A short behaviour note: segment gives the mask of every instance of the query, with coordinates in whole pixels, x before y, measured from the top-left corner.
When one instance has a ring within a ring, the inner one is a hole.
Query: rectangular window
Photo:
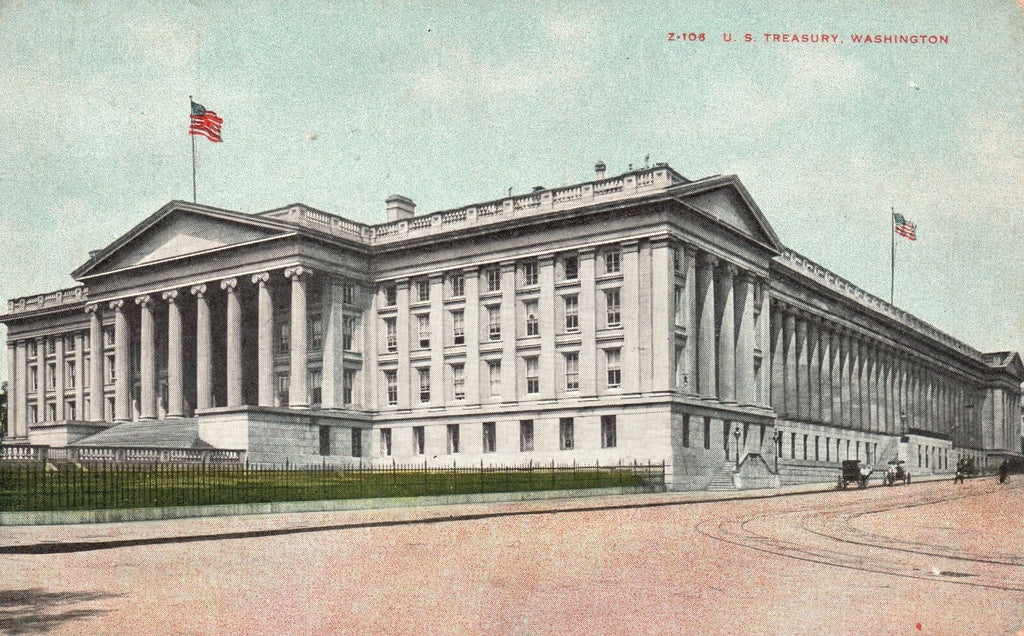
[[[578,280],[578,258],[574,255],[563,257],[562,263],[563,267],[563,280]]]
[[[116,331],[112,328],[107,328],[103,330],[103,341],[104,347],[114,346],[116,338],[115,337]]]
[[[685,449],[690,447],[690,415],[684,415],[682,425],[682,444]]]
[[[380,441],[381,445],[380,449],[381,455],[387,456],[391,456],[392,452],[392,432],[390,428],[382,428],[380,431]]]
[[[579,330],[578,313],[578,301],[577,296],[573,295],[564,297],[564,304],[565,326],[567,332],[576,332]]]
[[[528,287],[538,285],[538,265],[536,261],[529,261],[522,264],[523,282],[523,286]]]
[[[488,361],[490,396],[501,396],[501,365],[500,361]]]
[[[384,371],[387,395],[387,404],[393,406],[398,404],[398,396],[397,375],[397,371]]]
[[[803,435],[802,456],[803,461],[808,459],[808,435]]]
[[[352,457],[362,457],[362,429],[352,428],[351,431],[351,445],[352,449],[351,451]]]
[[[356,319],[354,316],[343,316],[343,351],[353,351],[353,341],[355,329]]]
[[[429,315],[419,315],[418,320],[419,346],[422,349],[428,349],[430,346],[430,324]]]
[[[108,397],[106,401],[106,421],[113,421],[116,419],[115,412],[115,397]]]
[[[65,413],[66,419],[71,421],[76,420],[76,405],[74,400],[67,400],[65,407]]]
[[[520,420],[520,452],[532,452],[534,449],[534,425],[533,420]]]
[[[47,421],[56,421],[56,405],[53,403],[48,403],[46,406],[47,417]]]
[[[86,356],[83,360],[82,370],[81,368],[83,379],[83,386],[91,387],[91,377],[90,372],[91,360],[91,356]]]
[[[38,411],[36,405],[30,405],[29,408],[29,418],[28,416],[29,423],[38,423]],[[113,409],[112,404],[113,400],[111,398],[111,412]]]
[[[283,323],[279,325],[278,349],[279,353],[288,353],[290,350],[290,323]]]
[[[451,312],[452,324],[453,344],[458,345],[463,345],[465,342],[464,327],[464,312],[460,310]]]
[[[453,381],[453,395],[455,400],[463,400],[465,397],[465,372],[463,364],[455,364],[451,366]]]
[[[447,450],[448,454],[455,454],[459,453],[459,424],[449,424],[447,427]]]
[[[384,303],[386,307],[392,307],[396,305],[397,301],[397,290],[395,286],[391,285],[383,288]]]
[[[825,442],[826,458],[826,462],[831,462],[831,438],[826,437]]]
[[[539,336],[538,305],[537,301],[529,301],[524,304],[526,319],[526,337]]]
[[[323,322],[321,316],[315,316],[310,318],[308,323],[309,335],[309,348],[314,351],[322,349],[323,343]]]
[[[51,338],[46,340],[46,352],[49,356],[55,354],[56,350],[56,343],[55,339]]]
[[[45,383],[47,390],[51,390],[55,389],[56,382],[56,364],[52,362],[46,364],[46,374]]]
[[[704,449],[709,450],[711,447],[711,418],[705,415],[704,420],[704,433],[703,437],[704,441]]]
[[[65,365],[65,388],[75,388],[76,384],[76,365],[74,360],[68,360]]]
[[[28,383],[28,390],[34,392],[38,390],[38,371],[36,366],[32,366],[28,368],[29,372]]]
[[[384,318],[386,338],[386,348],[387,352],[397,352],[398,349],[397,344],[397,326],[395,318]]]
[[[425,428],[422,426],[414,426],[412,430],[413,434],[413,439],[414,453],[417,455],[423,455],[425,452]]]
[[[430,400],[431,389],[430,384],[430,368],[418,368],[419,380],[419,399],[421,403],[428,403]]]
[[[310,400],[310,404],[317,405],[322,403],[322,370],[310,370],[308,373],[308,384]]]
[[[539,393],[539,365],[537,357],[525,358],[526,370],[527,394],[535,394]]]
[[[330,426],[319,426],[319,454],[322,456],[326,456],[331,455],[330,434]]]
[[[601,417],[601,436],[602,448],[612,448],[616,447],[617,439],[616,435],[617,424],[615,415],[606,415]]]
[[[620,349],[606,349],[607,388],[619,388],[621,384],[620,353]]]
[[[351,369],[347,369],[343,371],[343,405],[347,406],[352,404],[353,400],[353,389],[354,385],[355,371]]]
[[[566,388],[567,391],[575,391],[579,389],[579,381],[578,354],[574,353],[568,353],[564,355]]]
[[[90,334],[88,332],[84,332],[82,337],[83,345],[83,351],[89,353],[91,350]]]
[[[613,290],[608,290],[605,292],[606,310],[606,326],[609,328],[619,327],[621,324],[620,299],[620,291],[617,289]]]
[[[107,383],[114,383],[116,380],[116,361],[115,356],[112,354],[107,356],[106,355]]]
[[[560,418],[559,422],[560,440],[560,450],[572,450],[574,447],[574,422],[573,418],[570,417],[566,418]]]
[[[815,435],[814,438],[814,461],[820,461],[819,442],[819,436]]]
[[[278,399],[281,406],[287,406],[289,403],[290,376],[286,374],[282,374],[277,377],[278,385]]]
[[[430,300],[430,285],[429,280],[421,280],[417,282],[417,297],[418,301],[422,302],[426,302]]]
[[[495,341],[501,339],[501,314],[499,306],[488,307],[488,334],[489,340]]]
[[[65,352],[68,353],[74,352],[76,349],[76,340],[75,336],[65,336]]]
[[[349,283],[345,283],[343,286],[343,303],[351,305],[355,304],[355,286]]]
[[[684,309],[682,288],[679,286],[674,286],[674,309],[675,307],[674,320],[676,326],[684,326],[684,315],[683,311]]]
[[[493,422],[485,422],[482,426],[482,453],[492,453],[496,452],[496,424]]]
[[[499,268],[488,268],[485,272],[487,286],[487,290],[490,292],[500,291],[501,283],[501,272]]]
[[[605,268],[605,272],[610,274],[620,272],[621,266],[621,252],[617,250],[606,252],[604,256]]]
[[[465,296],[464,287],[464,277],[461,273],[449,274],[449,286],[451,297],[458,298]]]

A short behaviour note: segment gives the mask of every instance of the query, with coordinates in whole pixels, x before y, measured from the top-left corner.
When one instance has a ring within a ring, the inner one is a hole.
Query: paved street
[[[48,528],[0,528],[0,577],[5,582],[0,603],[0,628],[10,633],[255,634],[416,633],[989,634],[1012,634],[1024,628],[1024,529],[1019,517],[1024,501],[1024,477],[999,488],[994,478],[969,480],[963,487],[946,481],[738,501],[692,502],[693,496],[665,495],[574,502],[563,507],[551,502],[465,506],[427,511],[417,509]],[[468,517],[447,522],[445,513]]]

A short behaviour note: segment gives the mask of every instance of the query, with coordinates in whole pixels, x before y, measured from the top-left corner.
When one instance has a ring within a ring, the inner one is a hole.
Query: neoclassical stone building
[[[404,196],[387,199],[388,222],[369,226],[298,204],[253,215],[171,201],[72,273],[80,286],[9,301],[6,315],[12,417],[5,443],[96,448],[216,448],[244,450],[251,462],[523,463],[664,461],[673,488],[702,488],[732,472],[738,457],[752,476],[770,476],[777,460],[784,481],[819,479],[848,457],[880,465],[899,455],[916,471],[951,471],[956,457],[969,452],[982,461],[1021,453],[1020,389],[1024,368],[1017,353],[981,353],[784,247],[738,178],[724,175],[691,181],[664,164],[608,178],[601,163],[595,180],[421,216]]]

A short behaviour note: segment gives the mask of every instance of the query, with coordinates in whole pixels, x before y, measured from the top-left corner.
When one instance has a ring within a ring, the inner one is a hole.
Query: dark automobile
[[[884,479],[885,485],[890,486],[900,482],[909,484],[911,480],[910,474],[906,466],[906,461],[895,459],[887,462],[887,470]]]
[[[861,466],[859,460],[843,460],[841,472],[837,486],[838,489],[845,489],[849,483],[857,483],[862,488],[866,488],[868,479],[872,471],[868,465]]]

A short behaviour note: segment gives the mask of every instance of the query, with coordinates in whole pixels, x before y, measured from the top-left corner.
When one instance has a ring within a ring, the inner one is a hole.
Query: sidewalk
[[[324,530],[480,519],[506,516],[552,514],[569,512],[662,506],[786,496],[830,491],[836,489],[833,483],[815,483],[771,489],[719,492],[697,491],[615,495],[552,499],[428,505],[410,499],[399,502],[377,502],[381,506],[326,512],[294,512],[201,517],[108,523],[82,523],[58,525],[5,525],[0,528],[0,554],[40,554],[83,551],[139,545],[271,536]],[[927,475],[915,479],[913,483],[953,479],[952,475]],[[873,482],[870,488],[885,487],[879,482]],[[364,507],[375,502],[363,500]]]

